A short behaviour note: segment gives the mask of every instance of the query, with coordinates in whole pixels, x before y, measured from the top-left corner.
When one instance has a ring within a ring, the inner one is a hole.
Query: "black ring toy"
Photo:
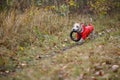
[[[71,31],[70,34],[71,41],[72,40],[74,41],[77,42],[81,39],[81,34],[79,32],[75,31]],[[80,36],[78,39],[73,38],[73,33],[78,33]]]

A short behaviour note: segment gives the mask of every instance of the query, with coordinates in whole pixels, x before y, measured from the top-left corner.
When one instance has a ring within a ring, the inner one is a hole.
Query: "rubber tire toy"
[[[71,30],[70,35],[71,40],[72,40],[76,42],[78,42],[81,38],[81,34],[76,31],[72,31]],[[75,33],[79,34],[79,38],[77,39],[73,38],[73,33]]]

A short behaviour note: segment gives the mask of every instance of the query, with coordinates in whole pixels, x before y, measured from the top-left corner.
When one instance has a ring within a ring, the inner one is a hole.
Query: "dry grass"
[[[33,80],[79,80],[81,76],[83,80],[93,80],[92,78],[94,77],[99,80],[115,80],[119,79],[120,70],[119,68],[117,72],[113,72],[110,67],[113,65],[120,65],[119,58],[120,52],[119,48],[120,48],[120,40],[119,33],[120,35],[119,26],[119,15],[114,16],[110,17],[103,17],[99,18],[93,16],[94,20],[93,23],[95,26],[96,34],[98,34],[98,38],[97,38],[93,41],[88,40],[81,46],[77,46],[72,48],[65,51],[62,51],[63,48],[73,46],[74,44],[69,38],[69,34],[71,29],[74,22],[79,21],[88,23],[89,21],[89,17],[85,15],[81,16],[82,15],[63,16],[53,13],[50,11],[46,11],[32,7],[32,8],[27,10],[23,13],[18,13],[18,12],[14,10],[2,12],[0,15],[0,75],[1,79],[8,80],[6,79],[14,80],[12,79],[19,80],[17,79],[24,80],[28,79]],[[95,66],[101,67],[100,71],[103,71],[102,76],[100,75],[94,75],[97,71]],[[6,78],[2,75],[7,75],[5,74],[9,74]]]

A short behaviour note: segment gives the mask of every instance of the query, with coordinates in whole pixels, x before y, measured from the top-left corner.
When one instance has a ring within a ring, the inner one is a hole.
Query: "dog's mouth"
[[[77,28],[78,29],[74,28],[73,27],[72,31],[78,32],[81,31]]]
[[[81,34],[79,32],[75,31],[71,31],[70,34],[71,41],[72,40],[76,42],[78,42],[81,38]]]
[[[82,30],[83,29],[78,30],[80,29],[75,30],[74,28],[72,31],[80,33]]]

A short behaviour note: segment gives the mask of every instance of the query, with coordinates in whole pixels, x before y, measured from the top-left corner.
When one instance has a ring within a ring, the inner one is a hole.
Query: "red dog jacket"
[[[79,39],[81,34],[81,37],[84,41],[88,36],[94,29],[93,25],[91,24],[90,24],[87,26],[86,26],[83,24],[81,24],[82,28],[82,30],[80,34],[77,33],[76,35],[77,39]]]

